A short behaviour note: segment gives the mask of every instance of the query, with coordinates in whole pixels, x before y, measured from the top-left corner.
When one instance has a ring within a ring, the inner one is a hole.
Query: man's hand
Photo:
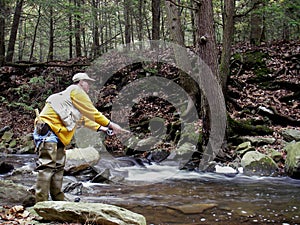
[[[109,126],[108,127],[113,130],[114,135],[115,134],[118,134],[124,132],[129,133],[131,132],[122,128],[117,124],[113,122],[110,122]]]

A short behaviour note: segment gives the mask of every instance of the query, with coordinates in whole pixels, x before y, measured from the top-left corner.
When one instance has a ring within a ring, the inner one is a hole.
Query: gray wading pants
[[[45,142],[41,143],[38,149],[39,154],[37,162],[37,168],[36,168],[38,172],[36,184],[36,202],[48,201],[49,193],[53,201],[64,201],[64,194],[61,189],[62,189],[63,176],[66,156],[65,155],[65,148],[62,144],[58,144],[53,142]]]

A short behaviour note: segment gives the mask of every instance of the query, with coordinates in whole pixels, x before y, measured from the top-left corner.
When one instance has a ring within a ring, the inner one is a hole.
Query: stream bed
[[[80,202],[95,202],[111,204],[120,206],[145,216],[148,224],[151,225],[183,224],[181,225],[198,224],[272,224],[293,225],[300,224],[300,180],[296,180],[286,177],[250,177],[246,176],[241,173],[233,176],[227,176],[223,174],[194,172],[188,171],[179,171],[176,166],[168,164],[162,164],[160,165],[150,165],[145,168],[136,166],[115,168],[118,174],[125,174],[123,180],[116,182],[112,182],[105,184],[87,182],[82,182],[80,193],[68,193],[67,197],[71,199],[80,198]],[[34,156],[30,155],[11,155],[5,156],[8,163],[13,163],[16,168],[29,169],[34,165]],[[1,176],[0,179],[9,179],[29,187],[34,185],[35,181],[35,174],[28,173],[28,177],[21,179],[17,176]],[[71,182],[78,182],[75,177],[64,176],[64,185]]]

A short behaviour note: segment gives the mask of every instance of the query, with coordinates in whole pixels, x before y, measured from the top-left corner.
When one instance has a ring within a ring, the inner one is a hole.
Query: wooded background
[[[300,13],[300,0],[294,0],[206,0],[92,0],[0,0],[0,61],[2,66],[5,62],[20,61],[37,61],[41,62],[55,60],[66,60],[71,58],[84,56],[94,58],[116,46],[122,44],[146,40],[175,40],[186,46],[195,46],[210,32],[206,29],[214,29],[217,44],[223,43],[223,47],[228,48],[228,43],[239,42],[249,42],[253,44],[259,44],[263,41],[298,39],[299,35]],[[176,35],[180,35],[177,39],[172,36],[172,29],[176,29]],[[211,6],[213,11],[212,18],[208,12]],[[173,17],[170,21],[167,17]]]
[[[280,57],[286,59],[273,62],[277,65],[275,72],[268,71],[262,76],[263,82],[273,80],[282,73],[287,74],[289,69],[297,71],[293,76],[296,81],[291,85],[294,80],[289,78],[289,82],[284,81],[284,87],[295,87],[293,97],[298,98],[299,62],[300,12],[300,0],[153,0],[149,1],[139,0],[46,0],[0,0],[0,66],[12,66],[11,68],[26,67],[16,72],[12,69],[2,67],[4,74],[0,78],[6,81],[2,86],[3,95],[0,102],[9,113],[2,113],[9,116],[12,112],[11,107],[25,106],[30,116],[27,121],[32,120],[33,108],[41,108],[37,103],[43,104],[45,97],[58,90],[57,84],[45,88],[45,83],[43,79],[43,72],[36,70],[31,73],[29,67],[42,65],[46,67],[49,62],[74,60],[76,66],[81,67],[80,62],[89,62],[112,49],[129,43],[133,45],[139,41],[152,40],[160,40],[171,41],[195,51],[210,68],[222,85],[224,95],[236,93],[228,89],[228,79],[233,64],[232,60],[233,45],[241,42],[249,51],[257,46],[262,46],[275,52],[280,51]],[[206,146],[209,135],[209,107],[204,95],[199,96],[199,90],[183,73],[179,73],[180,84],[188,93],[193,101],[201,106],[201,116],[204,122],[202,129],[202,141]],[[242,104],[242,95],[246,92],[247,98],[252,95],[253,89],[242,89],[246,87],[244,79],[239,86],[241,94],[237,97]],[[253,71],[261,65],[256,61],[243,66],[239,66],[235,74],[240,75],[241,68]],[[29,76],[17,82],[10,82],[15,78],[15,74],[24,74],[26,71]],[[290,112],[295,116],[300,114],[291,110],[285,110],[277,121],[286,121],[285,112]],[[3,120],[3,124],[10,124],[18,130],[23,131],[19,126],[14,126],[15,119],[11,117],[9,121]],[[39,88],[43,90],[25,95],[22,90],[30,90]],[[62,67],[66,64],[53,62],[50,66]],[[286,40],[295,50],[283,46]],[[44,76],[57,75],[55,71],[47,72]],[[286,109],[276,102],[278,111]],[[277,40],[281,49],[275,48],[273,44]],[[28,121],[25,127],[30,131],[32,127]],[[294,118],[287,123],[297,125]],[[254,58],[262,61],[255,53]],[[296,105],[293,109],[298,109],[298,100]],[[36,87],[27,86],[28,82]],[[40,80],[42,85],[38,86]],[[239,49],[234,52],[243,50]]]

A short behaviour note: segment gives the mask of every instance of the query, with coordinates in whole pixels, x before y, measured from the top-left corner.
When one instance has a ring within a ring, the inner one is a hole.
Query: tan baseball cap
[[[75,82],[77,82],[81,80],[84,80],[95,81],[95,79],[90,78],[87,73],[77,73],[72,77],[72,81]]]

